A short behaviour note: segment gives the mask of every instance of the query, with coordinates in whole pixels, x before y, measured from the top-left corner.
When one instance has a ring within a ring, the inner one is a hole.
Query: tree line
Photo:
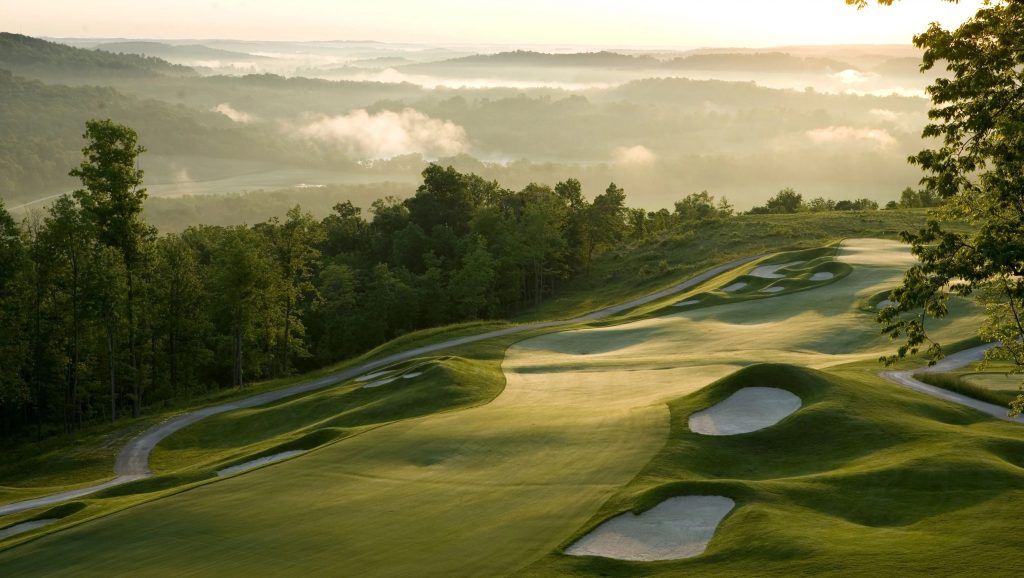
[[[851,200],[846,199],[837,201],[818,196],[805,202],[803,195],[790,188],[785,188],[772,197],[763,205],[753,207],[749,210],[749,214],[785,214],[801,212],[860,211],[868,211],[879,210],[880,206],[876,201],[866,198]],[[917,190],[907,186],[901,193],[899,201],[891,200],[884,207],[888,210],[906,208],[929,208],[939,206],[942,198],[925,189]]]
[[[373,202],[368,220],[351,202],[338,203],[330,215],[319,221],[296,206],[284,216],[251,226],[193,226],[178,234],[159,235],[142,218],[143,176],[136,163],[143,150],[133,129],[107,121],[87,122],[84,161],[70,173],[81,180],[83,188],[60,198],[44,212],[18,224],[0,204],[0,317],[5,327],[0,350],[0,431],[6,434],[72,431],[88,423],[140,414],[147,408],[182,402],[199,393],[301,371],[354,355],[409,331],[466,320],[506,316],[537,303],[573,275],[585,273],[596,253],[628,235],[631,212],[625,205],[625,192],[613,184],[591,201],[584,197],[579,181],[570,179],[551,187],[534,184],[515,192],[474,175],[435,165],[427,167],[415,195],[403,201],[390,196]]]
[[[422,173],[422,183],[410,198],[384,197],[373,202],[367,216],[349,201],[338,204],[320,221],[296,205],[282,217],[249,226],[192,226],[180,233],[160,235],[143,219],[142,204],[147,195],[136,159],[144,151],[133,129],[107,120],[87,122],[83,161],[71,173],[83,186],[20,224],[0,205],[0,307],[0,432],[7,434],[71,431],[90,423],[141,414],[147,409],[185,403],[195,395],[315,368],[360,353],[410,331],[469,320],[507,317],[541,302],[574,276],[587,274],[595,255],[630,239],[641,239],[690,223],[728,218],[736,214],[731,204],[704,191],[678,200],[673,210],[648,211],[627,207],[625,191],[613,183],[591,200],[584,196],[579,180],[568,179],[553,186],[531,184],[515,192],[476,175],[431,163]]]

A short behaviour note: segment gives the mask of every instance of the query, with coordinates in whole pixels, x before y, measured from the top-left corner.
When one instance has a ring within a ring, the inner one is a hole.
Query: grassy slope
[[[723,522],[704,555],[687,561],[634,563],[591,557],[578,559],[553,552],[522,573],[531,576],[650,576],[943,575],[1015,576],[1011,553],[1016,551],[1019,522],[1013,513],[1024,507],[1024,440],[1018,427],[988,419],[981,414],[897,388],[877,378],[875,364],[861,363],[822,372],[786,365],[756,365],[741,370],[692,395],[671,401],[672,432],[665,447],[634,481],[603,506],[601,512],[562,546],[568,545],[598,523],[625,510],[643,511],[674,495],[723,495],[735,499],[738,505]],[[804,407],[778,425],[752,434],[726,437],[701,436],[688,431],[686,419],[692,413],[716,403],[742,387],[768,385],[787,389],[803,398]]]
[[[896,211],[852,212],[791,215],[747,215],[717,223],[707,223],[694,230],[668,233],[654,239],[627,245],[596,257],[591,275],[563,287],[556,297],[516,318],[520,322],[553,318],[568,318],[651,293],[713,266],[740,257],[789,249],[815,247],[847,237],[862,236],[893,238],[902,230],[920,226],[924,219],[924,210],[900,210]],[[111,478],[114,459],[122,443],[146,427],[183,411],[223,402],[321,376],[368,360],[413,347],[501,327],[501,322],[491,323],[469,323],[420,331],[398,338],[363,355],[304,375],[258,383],[243,389],[225,389],[174,408],[159,410],[139,421],[123,422],[116,426],[96,425],[74,435],[4,448],[5,460],[0,465],[0,503],[7,503],[93,483]],[[668,262],[668,269],[653,276],[642,277],[638,271],[662,260]]]
[[[113,465],[118,453],[125,442],[150,426],[183,412],[229,401],[284,387],[332,373],[371,360],[405,350],[461,336],[475,334],[504,327],[508,324],[498,322],[472,322],[423,330],[397,338],[362,355],[306,374],[261,382],[242,388],[229,388],[196,398],[180,407],[162,410],[135,420],[123,421],[115,425],[98,424],[72,435],[24,443],[12,448],[4,448],[4,459],[0,464],[0,503],[7,503],[96,483],[113,477]]]
[[[412,420],[378,428],[285,463],[159,501],[13,549],[0,558],[0,571],[88,573],[179,572],[190,568],[211,571],[226,563],[235,571],[248,567],[263,574],[331,573],[343,559],[345,572],[401,575],[418,573],[493,575],[546,555],[586,522],[663,447],[668,421],[664,401],[693,391],[752,362],[781,359],[815,367],[870,355],[887,346],[878,340],[871,315],[859,310],[864,297],[895,281],[906,261],[890,248],[870,245],[849,250],[842,259],[865,264],[831,285],[769,299],[739,300],[732,305],[604,328],[547,334],[517,344],[505,358],[508,386],[496,402],[471,410]],[[195,446],[212,447],[220,430],[239,436],[247,416],[238,416],[182,443],[169,454]],[[110,544],[130,544],[137,556],[125,560]],[[698,352],[679,344],[702,343]],[[301,511],[303,524],[294,524],[296,511]],[[950,335],[964,328],[946,327]]]
[[[957,371],[941,373],[922,373],[914,375],[920,381],[998,405],[1009,405],[1021,393],[1024,377],[1019,373],[1013,373],[1017,369],[1013,364],[1003,361],[991,361],[982,363],[976,363]]]
[[[572,531],[648,460],[664,442],[665,427],[648,427],[665,408],[625,409],[619,412],[581,410],[584,401],[594,402],[593,391],[579,391],[573,399],[560,399],[534,380],[510,374],[510,383],[500,401],[473,409],[393,423],[321,448],[298,459],[192,490],[173,499],[156,501],[59,534],[57,545],[46,538],[6,552],[0,560],[0,573],[87,574],[136,573],[179,575],[183,553],[167,541],[187,546],[189,560],[209,570],[222,563],[267,574],[288,574],[299,570],[273,552],[281,545],[302,555],[302,572],[329,573],[344,559],[344,574],[407,575],[429,558],[428,568],[440,575],[457,575],[467,562],[479,573],[493,575],[521,562],[524,547],[538,556],[556,546],[560,536]],[[240,423],[279,423],[297,417],[294,407],[317,411],[302,399],[265,410],[279,415],[255,422],[242,412],[195,435],[193,431],[172,445],[187,445],[194,439],[217,440],[204,433],[229,431],[233,437],[253,435]],[[477,367],[473,388],[501,378],[500,363],[511,337],[473,346],[458,363]],[[140,548],[130,560],[102,546],[131,542]],[[375,396],[401,395],[405,382],[364,391]],[[317,396],[320,404],[355,393],[347,387]],[[109,492],[98,500],[87,500],[91,509],[101,508],[118,492]],[[348,421],[355,412],[341,410],[329,422]],[[165,478],[188,482],[189,469]],[[553,521],[549,513],[554,505],[565,515]],[[302,511],[302,524],[294,524],[295,511]],[[152,488],[154,479],[138,484]],[[196,517],[207,521],[196,529]],[[422,379],[438,371],[436,364]],[[201,539],[213,532],[217,540]],[[33,554],[46,551],[42,561]]]
[[[713,265],[748,256],[782,251],[817,248],[848,238],[865,237],[897,239],[900,231],[916,229],[924,224],[925,210],[895,210],[891,211],[812,213],[788,215],[743,215],[720,222],[708,222],[680,231],[674,231],[639,242],[631,242],[596,258],[590,275],[581,277],[565,285],[555,297],[517,317],[518,321],[572,317],[662,289]],[[668,268],[660,272],[659,263],[664,260]],[[656,273],[644,275],[644,267]]]
[[[79,501],[69,510],[63,509],[53,516],[53,509],[39,509],[5,517],[0,522],[0,529],[28,520],[52,517],[63,518],[59,524],[19,536],[3,544],[0,549],[12,546],[39,534],[97,519],[158,498],[190,490],[218,480],[216,470],[273,453],[295,449],[309,451],[326,448],[336,441],[356,437],[381,425],[429,413],[440,413],[486,403],[502,391],[505,379],[499,367],[508,343],[508,339],[468,345],[453,349],[444,359],[431,358],[421,377],[414,380],[404,380],[401,388],[362,389],[358,384],[351,383],[259,408],[261,420],[251,420],[253,409],[226,414],[233,418],[213,422],[215,436],[208,438],[205,452],[190,452],[187,448],[198,432],[205,432],[207,421],[178,434],[179,441],[164,456],[164,464],[170,459],[177,460],[179,468],[172,472],[109,489]],[[318,422],[307,421],[311,410],[330,413],[332,418]],[[289,424],[279,429],[273,437],[262,433],[264,426],[271,428],[276,424]]]

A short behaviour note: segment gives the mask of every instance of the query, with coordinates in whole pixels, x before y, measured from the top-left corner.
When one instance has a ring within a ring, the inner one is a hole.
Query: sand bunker
[[[785,290],[785,288],[780,286],[771,286],[773,287],[768,287],[761,290],[761,292],[770,293],[776,293],[781,292]]]
[[[700,303],[700,301],[695,299],[690,299],[692,300],[687,300],[674,303],[673,306],[678,307],[693,305],[699,303]]]
[[[811,281],[818,281],[829,280],[834,278],[834,274],[830,272],[818,272],[813,274],[810,278]]]
[[[801,399],[792,393],[783,389],[767,387],[747,387],[739,390],[723,401],[709,408],[691,415],[688,422],[690,430],[696,433],[719,436],[743,434],[763,429],[774,425],[800,408],[802,403]]]
[[[805,263],[805,261],[794,261],[792,262],[775,265],[765,265],[754,268],[749,274],[751,276],[763,278],[774,279],[784,278],[786,276],[776,272],[781,269]]]
[[[305,452],[302,450],[291,450],[259,458],[233,466],[216,471],[218,476],[226,476],[246,471],[264,465],[280,461]]]
[[[8,538],[58,521],[58,519],[44,519],[40,520],[35,520],[21,523],[0,530],[0,541]]]
[[[364,381],[371,381],[390,374],[394,372],[391,370],[386,370],[382,371],[378,371],[373,373],[365,374],[354,379],[357,381],[363,382]]]
[[[628,512],[605,522],[565,550],[566,554],[577,556],[598,556],[624,560],[641,561],[671,560],[693,557],[703,553],[721,521],[735,505],[733,500],[719,496],[688,496],[670,498],[650,510],[639,515]]]
[[[746,287],[748,283],[742,282],[738,282],[721,289],[725,292],[734,292],[742,289]]]
[[[876,309],[880,310],[885,308],[889,306],[898,306],[900,302],[890,300],[885,298],[876,305]]]

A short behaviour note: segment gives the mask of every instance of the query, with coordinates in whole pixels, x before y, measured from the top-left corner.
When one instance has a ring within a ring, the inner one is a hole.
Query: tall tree
[[[423,183],[419,186],[415,195],[406,201],[409,211],[411,221],[416,224],[429,235],[435,227],[441,225],[446,226],[454,231],[460,236],[467,232],[474,208],[480,203],[479,195],[484,188],[474,180],[471,187],[467,178],[452,167],[443,168],[435,164],[430,164],[422,173]]]
[[[294,351],[301,355],[309,355],[302,339],[305,329],[297,312],[300,302],[307,297],[316,298],[316,289],[312,281],[315,272],[314,267],[320,256],[319,246],[325,239],[324,230],[309,212],[303,212],[298,205],[287,211],[285,222],[281,223],[275,218],[268,224],[271,242],[283,281],[281,295],[284,308],[282,334],[279,353],[280,373],[287,374],[290,370],[290,355]]]
[[[209,304],[212,314],[227,331],[230,344],[232,385],[238,387],[246,385],[250,372],[259,373],[266,361],[262,356],[272,349],[272,338],[267,332],[273,325],[273,312],[268,309],[280,301],[272,296],[279,283],[279,269],[264,250],[262,238],[251,229],[243,226],[217,230],[213,235],[212,253],[208,269],[210,289],[214,297]]]
[[[625,191],[614,183],[610,183],[605,192],[595,198],[588,211],[588,226],[586,260],[588,270],[596,249],[603,245],[612,245],[620,241],[625,231],[627,211],[625,203]]]
[[[494,259],[486,247],[486,241],[479,236],[472,240],[472,247],[464,258],[462,266],[452,278],[449,293],[452,297],[453,306],[459,319],[471,319],[486,315],[492,304],[491,299],[491,290],[495,275]]]
[[[64,195],[53,204],[45,220],[41,241],[49,246],[50,264],[55,276],[55,292],[63,294],[59,307],[66,310],[60,317],[70,319],[66,351],[67,363],[65,396],[64,425],[66,432],[81,426],[82,410],[79,400],[83,342],[83,324],[87,309],[86,299],[92,294],[86,277],[95,271],[92,262],[95,258],[95,240],[92,228],[85,218],[79,206],[71,197]]]
[[[197,376],[196,367],[209,360],[209,352],[201,343],[208,330],[209,323],[205,315],[195,314],[203,311],[206,305],[201,270],[197,251],[186,239],[177,235],[169,235],[157,241],[152,288],[154,303],[154,330],[165,352],[165,364],[171,397],[175,397],[183,388],[188,393]]]
[[[924,52],[922,70],[943,64],[952,77],[938,79],[928,89],[932,104],[924,136],[939,144],[910,158],[926,172],[922,182],[925,191],[944,200],[944,205],[930,214],[928,225],[916,233],[903,234],[921,263],[910,269],[893,297],[898,304],[887,308],[878,315],[885,334],[905,340],[888,362],[925,348],[937,358],[942,348],[927,335],[927,319],[944,317],[948,313],[947,300],[952,295],[979,295],[986,306],[987,319],[980,329],[981,337],[1001,342],[987,355],[1012,361],[1019,371],[1024,371],[1024,161],[1024,35],[1024,2],[993,0],[955,30],[946,30],[936,23],[913,40]],[[944,224],[953,220],[973,224],[972,231],[948,229]],[[1018,413],[1024,406],[1024,397],[1018,397],[1013,408]],[[864,5],[865,0],[847,2]]]
[[[126,275],[126,318],[129,354],[129,378],[133,391],[133,414],[140,415],[142,399],[142,384],[138,374],[138,355],[136,339],[136,276],[147,244],[155,237],[155,231],[142,220],[142,205],[147,195],[143,183],[143,171],[137,167],[138,156],[146,150],[138,142],[138,135],[133,129],[107,120],[87,120],[84,138],[89,142],[82,151],[85,158],[79,167],[69,172],[80,179],[84,187],[74,192],[85,213],[96,224],[100,241],[120,252]]]
[[[566,208],[561,229],[566,246],[566,261],[571,271],[576,272],[583,268],[587,261],[586,249],[590,241],[589,234],[590,230],[587,224],[588,214],[590,205],[583,196],[581,183],[576,179],[568,179],[555,185],[554,191],[562,201]]]
[[[22,371],[30,353],[25,330],[30,319],[24,306],[26,293],[29,288],[31,261],[20,230],[0,199],[0,327],[4,328],[0,333],[0,411],[0,432],[7,428],[8,416],[29,401],[30,392]]]

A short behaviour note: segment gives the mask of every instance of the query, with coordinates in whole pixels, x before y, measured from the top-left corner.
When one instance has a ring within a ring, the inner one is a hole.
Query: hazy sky
[[[300,0],[0,0],[0,30],[32,35],[58,37],[213,38],[281,40],[348,40],[367,39],[396,42],[482,43],[495,44],[573,44],[593,46],[766,46],[788,44],[909,43],[912,35],[936,20],[948,26],[960,23],[977,9],[982,0],[964,0],[957,6],[937,0],[900,0],[891,8],[874,6],[857,12],[840,0]]]

